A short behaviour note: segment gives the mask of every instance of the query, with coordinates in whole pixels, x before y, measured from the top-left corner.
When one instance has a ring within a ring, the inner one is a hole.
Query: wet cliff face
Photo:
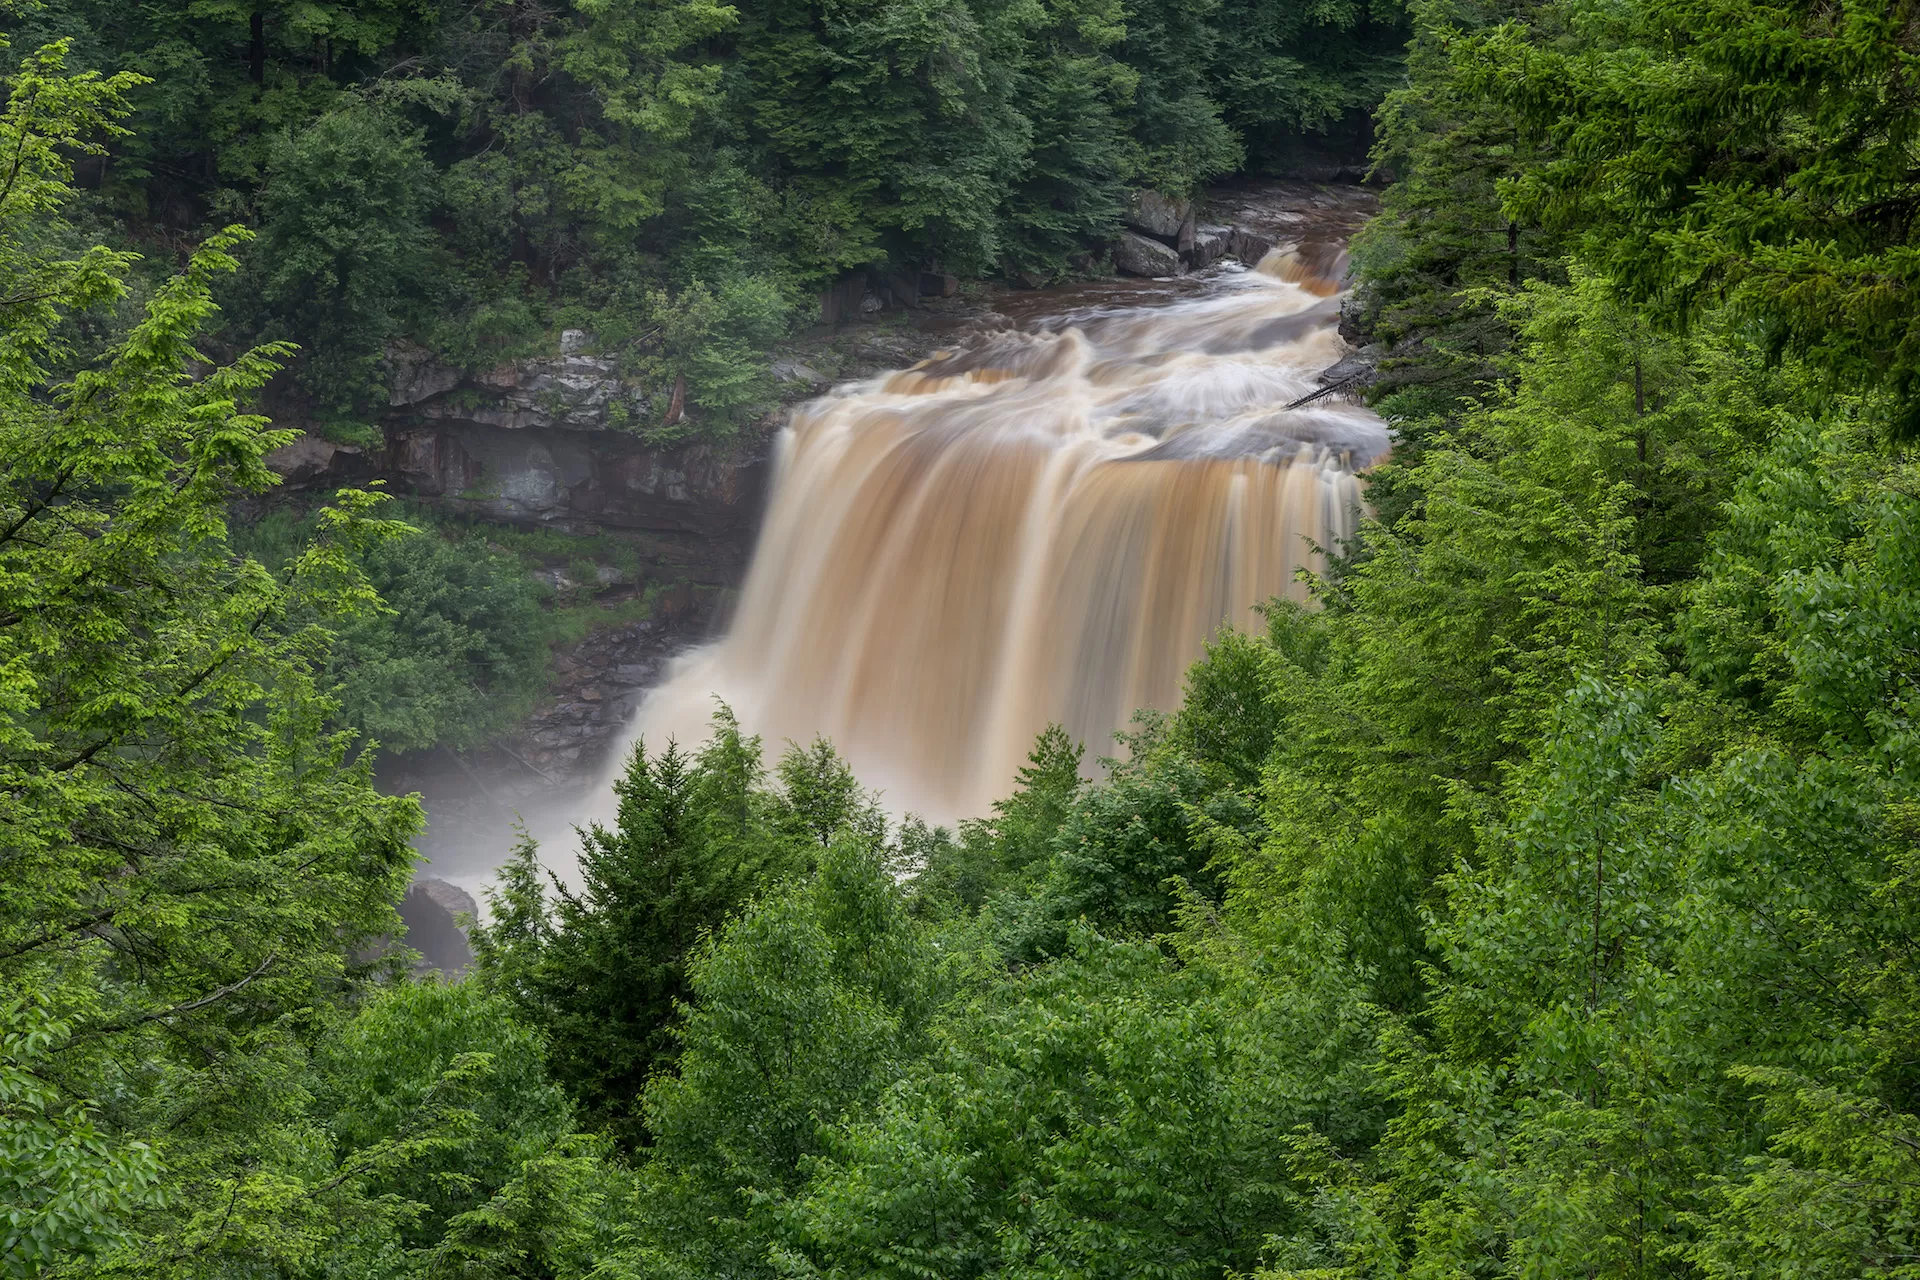
[[[621,379],[607,360],[575,353],[547,360],[515,361],[473,376],[445,367],[416,349],[400,348],[389,359],[390,403],[382,424],[384,448],[365,449],[306,436],[268,460],[290,485],[303,486],[385,479],[392,491],[477,518],[521,525],[550,525],[578,532],[625,531],[689,535],[707,541],[745,537],[754,517],[763,437],[752,431],[736,445],[655,448],[616,427],[624,408],[645,408],[646,392]]]
[[[451,410],[419,425],[390,425],[385,470],[409,492],[490,520],[694,534],[709,538],[724,537],[748,521],[754,459],[743,449],[721,450],[700,446],[677,450],[652,450],[628,435],[549,426],[501,427]]]

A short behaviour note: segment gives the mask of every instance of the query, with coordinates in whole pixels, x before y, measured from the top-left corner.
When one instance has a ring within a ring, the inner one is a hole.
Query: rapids
[[[1222,626],[1258,626],[1255,606],[1277,595],[1301,597],[1296,571],[1320,567],[1324,549],[1352,533],[1362,503],[1357,473],[1388,449],[1387,428],[1366,409],[1333,401],[1285,407],[1319,389],[1313,375],[1341,357],[1335,286],[1294,255],[1276,251],[1256,270],[1220,269],[1197,295],[1158,305],[1088,306],[867,381],[851,384],[798,408],[778,438],[770,506],[726,636],[683,655],[640,707],[630,730],[656,749],[667,737],[697,745],[718,698],[776,754],[785,742],[829,737],[891,809],[947,820],[980,814],[1007,789],[1039,730],[1058,721],[1099,757],[1137,708],[1177,706],[1184,673]]]

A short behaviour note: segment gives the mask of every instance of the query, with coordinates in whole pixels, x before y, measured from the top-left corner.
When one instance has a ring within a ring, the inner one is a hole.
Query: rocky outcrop
[[[1163,277],[1189,270],[1203,270],[1229,258],[1254,267],[1277,247],[1319,255],[1322,240],[1329,246],[1343,244],[1368,216],[1375,204],[1373,193],[1353,185],[1330,187],[1296,180],[1252,183],[1217,191],[1198,204],[1147,190],[1135,192],[1122,218],[1128,228],[1113,244],[1113,264],[1124,274]],[[1333,273],[1336,277],[1344,272],[1344,258]]]
[[[420,954],[415,971],[424,972],[438,971],[450,977],[461,975],[471,966],[474,956],[462,921],[479,919],[479,909],[473,898],[464,890],[444,880],[424,877],[414,881],[399,904],[398,911],[406,930],[405,944]]]
[[[1300,181],[1264,181],[1225,187],[1209,193],[1205,210],[1218,223],[1229,227],[1226,254],[1252,266],[1276,248],[1294,248],[1313,261],[1317,270],[1339,258],[1338,270],[1344,271],[1344,247],[1378,205],[1373,191],[1356,185],[1322,185]]]
[[[606,430],[626,422],[657,421],[670,392],[652,393],[621,378],[611,359],[575,352],[548,359],[513,361],[470,376],[443,366],[415,350],[399,350],[389,355],[389,405],[429,421],[469,422],[512,430],[537,429]]]
[[[389,426],[383,470],[411,495],[440,501],[467,514],[513,523],[717,535],[743,528],[751,519],[759,469],[745,450],[700,445],[671,449],[654,448],[625,433],[581,431],[548,427],[513,428],[450,414],[421,425]]]
[[[1228,256],[1233,227],[1215,224],[1196,224],[1191,247],[1188,252],[1188,263],[1196,270],[1203,269]]]
[[[1160,277],[1178,274],[1183,266],[1179,253],[1171,246],[1133,232],[1122,232],[1114,247],[1114,260],[1116,268],[1126,274],[1151,277]]]
[[[271,455],[267,463],[293,487],[384,479],[393,491],[475,517],[517,524],[547,524],[580,531],[629,530],[715,537],[747,530],[757,497],[759,436],[731,445],[653,446],[619,427],[625,421],[657,419],[673,391],[641,387],[621,376],[611,360],[586,353],[592,339],[581,330],[567,330],[556,357],[508,362],[474,374],[443,365],[419,347],[398,346],[388,354],[389,406],[381,426],[382,443],[365,447],[335,443],[310,433]],[[817,373],[796,363],[784,372],[803,394],[825,384]]]
[[[287,445],[268,454],[265,460],[267,465],[287,483],[303,485],[331,475],[340,475],[363,458],[364,450],[357,446],[340,444],[312,434],[302,434]]]
[[[1227,254],[1248,265],[1256,265],[1280,243],[1272,233],[1237,226],[1232,228],[1229,234]]]
[[[1175,199],[1149,189],[1141,189],[1134,193],[1122,217],[1125,225],[1147,235],[1170,240],[1177,238],[1192,212],[1192,201]]]
[[[557,653],[551,696],[517,733],[515,745],[524,765],[546,775],[572,776],[601,764],[638,707],[644,691],[660,681],[670,654],[697,640],[714,618],[719,592],[682,585],[663,599],[659,617],[603,629]]]

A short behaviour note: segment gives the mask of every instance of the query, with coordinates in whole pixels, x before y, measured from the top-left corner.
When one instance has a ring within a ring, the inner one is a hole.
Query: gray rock
[[[815,369],[795,359],[784,358],[771,361],[769,368],[774,380],[783,383],[796,383],[817,389],[827,387],[829,379]]]
[[[389,404],[395,407],[414,405],[450,391],[463,380],[463,372],[440,363],[425,349],[414,344],[394,344],[386,353],[385,362],[389,386]]]
[[[920,287],[919,272],[909,274],[889,276],[887,287],[892,305],[900,307],[916,308],[920,306]]]
[[[463,914],[477,919],[480,914],[477,904],[467,891],[446,881],[437,878],[423,877],[415,880],[413,888],[433,901],[450,915],[455,916]]]
[[[1172,247],[1132,232],[1122,232],[1114,248],[1114,263],[1121,272],[1137,276],[1156,277],[1175,275],[1182,271],[1178,253]]]
[[[657,673],[657,668],[653,664],[640,663],[638,664],[619,664],[612,669],[611,679],[618,683],[628,685],[644,685],[653,679]]]
[[[1371,382],[1385,353],[1384,344],[1371,344],[1349,352],[1340,360],[1319,373],[1316,380],[1323,386],[1343,385],[1358,388]]]
[[[560,336],[560,355],[566,356],[584,353],[592,344],[592,337],[583,329],[565,329]]]
[[[1123,221],[1127,226],[1154,236],[1169,239],[1178,236],[1191,211],[1191,201],[1177,200],[1150,189],[1142,189],[1135,192],[1123,216]]]
[[[473,954],[459,917],[478,919],[478,906],[465,891],[443,880],[422,878],[412,884],[399,905],[399,913],[406,928],[406,942],[421,955],[417,968],[422,971],[437,970],[452,976],[462,973],[472,964]]]
[[[1193,243],[1189,256],[1189,264],[1196,269],[1201,269],[1211,265],[1227,255],[1231,228],[1213,224],[1197,224],[1194,230]]]
[[[264,460],[268,467],[283,478],[294,483],[302,483],[326,474],[342,457],[360,455],[362,450],[354,446],[337,444],[317,435],[303,434],[287,445],[270,452]]]
[[[1226,253],[1248,266],[1255,266],[1276,246],[1276,240],[1270,235],[1243,227],[1237,226],[1230,229]]]

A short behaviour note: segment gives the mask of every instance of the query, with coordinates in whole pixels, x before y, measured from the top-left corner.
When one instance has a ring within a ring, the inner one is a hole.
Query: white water
[[[1361,501],[1356,472],[1386,451],[1387,429],[1367,410],[1333,402],[1288,412],[1283,406],[1317,389],[1312,375],[1342,355],[1332,290],[1289,256],[1271,255],[1258,271],[1226,270],[1198,299],[1122,310],[1087,309],[903,371],[848,386],[798,409],[778,440],[772,500],[731,630],[722,640],[683,655],[638,712],[629,735],[696,745],[719,698],[776,754],[786,742],[828,736],[891,808],[945,820],[982,813],[1007,787],[1039,730],[1057,720],[1099,756],[1138,706],[1177,706],[1185,670],[1222,626],[1256,626],[1253,606],[1276,595],[1300,596],[1295,570],[1320,566],[1322,549],[1352,532]]]

